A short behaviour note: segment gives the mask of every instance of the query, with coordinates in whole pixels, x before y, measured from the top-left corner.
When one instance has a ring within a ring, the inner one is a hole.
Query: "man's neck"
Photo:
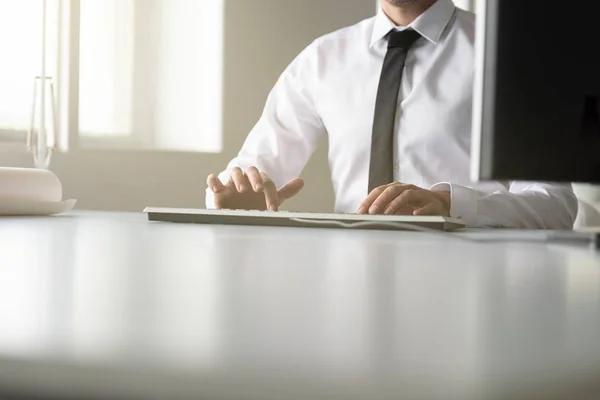
[[[398,26],[407,26],[416,19],[434,4],[438,0],[425,0],[402,6],[393,5],[385,0],[381,0],[382,8],[386,15]]]

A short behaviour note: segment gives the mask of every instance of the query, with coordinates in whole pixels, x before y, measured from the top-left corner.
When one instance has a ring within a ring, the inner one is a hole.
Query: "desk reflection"
[[[518,374],[521,368],[569,368],[563,361],[576,358],[597,366],[600,355],[600,258],[561,249],[548,250],[545,245],[481,244],[447,240],[425,234],[302,229],[257,229],[250,227],[182,225],[149,223],[139,218],[86,218],[44,220],[36,219],[7,220],[0,227],[2,258],[0,273],[0,354],[16,356],[43,354],[84,363],[113,363],[199,370],[239,369],[347,376],[376,376],[378,380],[430,376],[442,377],[453,384],[481,385],[482,394],[491,383],[494,373]]]

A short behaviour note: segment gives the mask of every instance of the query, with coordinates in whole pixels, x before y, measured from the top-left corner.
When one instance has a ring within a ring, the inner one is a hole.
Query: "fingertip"
[[[216,193],[220,190],[220,188],[218,184],[218,178],[213,174],[212,174],[208,176],[207,181],[206,183],[210,190]]]
[[[283,186],[285,187],[298,188],[299,190],[303,188],[304,186],[304,180],[303,180],[299,178],[294,178],[296,179],[293,179]]]
[[[431,212],[430,208],[426,207],[421,207],[423,208],[418,208],[413,211],[413,215],[416,216],[423,216],[432,215]]]

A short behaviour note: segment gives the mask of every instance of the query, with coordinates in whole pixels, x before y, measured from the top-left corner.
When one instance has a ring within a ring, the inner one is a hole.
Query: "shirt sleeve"
[[[445,190],[451,192],[451,217],[462,219],[470,227],[493,227],[539,229],[572,230],[578,211],[578,202],[570,184],[521,182],[513,180],[508,191],[482,192],[466,186],[448,183],[440,183],[433,186],[430,190]]]
[[[266,173],[278,187],[299,176],[309,159],[316,149],[326,130],[315,108],[315,80],[318,61],[316,45],[315,42],[298,56],[281,75],[268,97],[262,116],[250,133],[238,154],[219,175],[219,179],[224,183],[230,179],[231,168],[240,167],[243,171],[252,165]],[[206,208],[215,208],[213,193],[207,189]]]

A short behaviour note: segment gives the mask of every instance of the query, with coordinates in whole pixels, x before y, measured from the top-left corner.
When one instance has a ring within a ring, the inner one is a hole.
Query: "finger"
[[[400,202],[398,203],[400,204],[392,206],[391,204],[390,204],[384,213],[384,215],[396,215],[409,216],[414,215],[414,211],[419,208],[413,205]]]
[[[218,193],[224,190],[225,190],[225,186],[223,184],[217,176],[213,174],[212,174],[208,176],[207,181],[207,185],[213,192],[214,193]]]
[[[403,187],[399,185],[394,185],[386,188],[381,194],[373,203],[369,209],[369,214],[373,215],[376,214],[383,214],[383,213],[391,202],[402,193]]]
[[[423,207],[416,209],[413,211],[413,215],[418,216],[439,216],[443,214],[443,210],[441,206],[435,203],[431,203]]]
[[[291,198],[295,196],[302,190],[304,186],[304,180],[297,178],[292,180],[279,189],[278,194],[280,205],[286,200]]]
[[[232,169],[231,179],[233,182],[238,191],[238,192],[243,193],[246,189],[246,179],[244,174],[240,168],[236,167]]]
[[[249,167],[247,171],[246,170],[246,175],[254,191],[259,193],[263,191],[264,187],[263,179],[260,173],[256,167]]]
[[[263,190],[265,197],[266,206],[268,211],[277,211],[279,208],[279,203],[276,185],[266,174],[260,172],[263,182]]]
[[[366,214],[368,213],[370,208],[374,202],[383,192],[389,185],[384,185],[386,186],[381,186],[372,190],[367,197],[360,206],[358,212],[358,214]]]
[[[413,215],[414,210],[425,206],[434,201],[430,192],[423,190],[406,189],[391,202],[390,202],[383,213],[387,215]]]
[[[369,214],[384,214],[386,210],[394,199],[400,196],[403,192],[410,190],[414,190],[418,188],[414,187],[416,186],[397,183],[388,186],[384,191],[373,203],[369,210]]]

